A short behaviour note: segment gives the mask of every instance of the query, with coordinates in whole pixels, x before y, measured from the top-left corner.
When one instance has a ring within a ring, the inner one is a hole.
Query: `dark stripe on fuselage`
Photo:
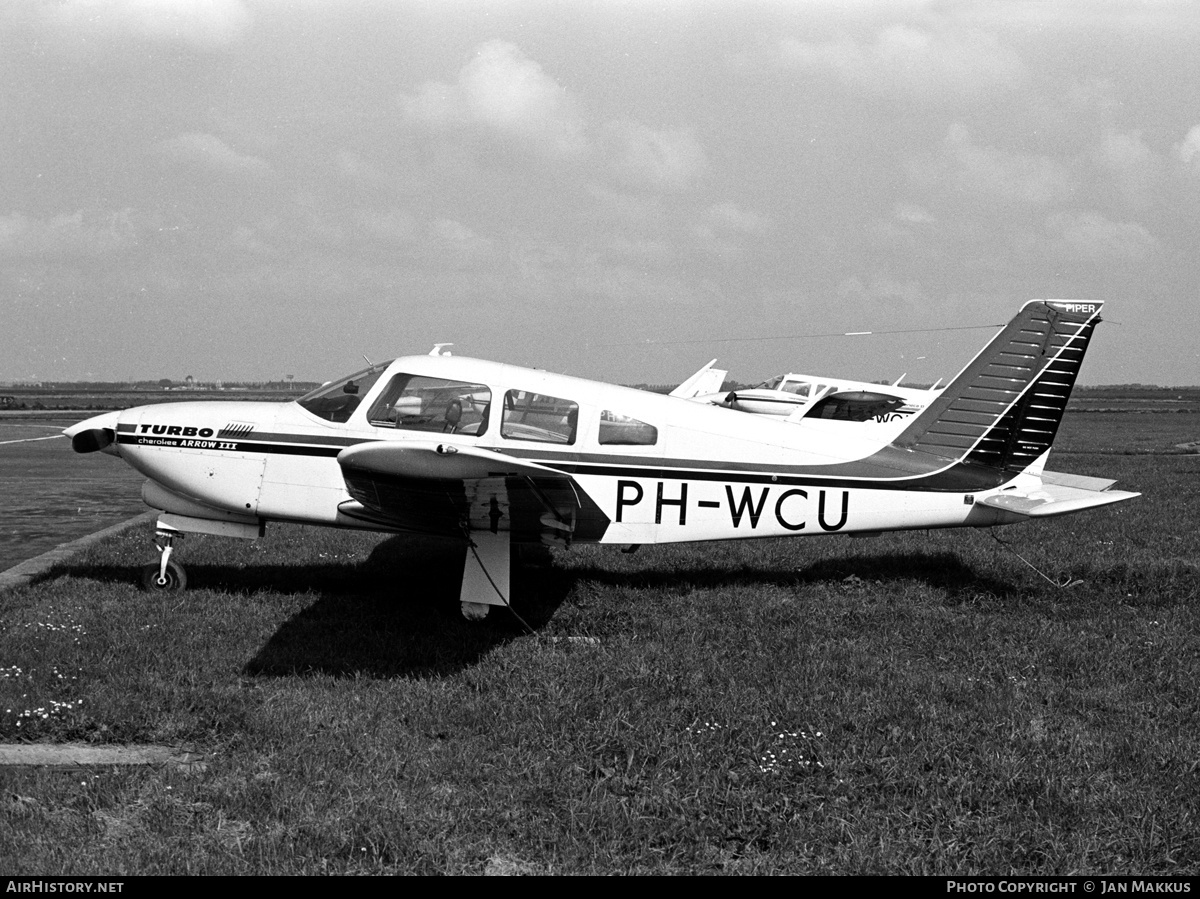
[[[594,465],[552,465],[557,469],[572,475],[596,475],[627,478],[634,477],[675,480],[723,482],[792,486],[819,486],[823,487],[935,492],[972,492],[990,489],[1011,480],[1012,476],[996,470],[957,463],[939,472],[913,478],[853,477],[839,477],[834,475],[769,473],[771,469],[763,468],[756,470],[700,471],[682,468],[598,466]]]
[[[206,439],[211,439],[255,445],[262,443],[284,443],[335,447],[339,449],[365,442],[375,442],[369,438],[354,438],[342,436],[327,436],[304,434],[263,432],[254,434],[253,441],[247,441],[236,434],[223,436],[219,432]],[[119,424],[117,430],[119,434],[140,437],[160,437],[165,436],[176,437],[180,434],[168,434],[167,430],[177,426],[164,423],[154,424],[148,422],[140,425],[132,424]],[[122,440],[122,442],[136,443],[136,440]]]
[[[806,404],[809,399],[791,395],[788,397],[756,395],[734,391],[737,403],[757,403],[783,405],[798,407]]]
[[[340,444],[319,446],[257,440],[253,441],[176,436],[120,434],[117,441],[121,445],[220,452],[236,452],[310,456],[335,458],[345,447],[368,441],[350,440]]]
[[[969,492],[990,489],[1010,480],[1012,476],[992,468],[886,447],[864,459],[826,466],[790,468],[749,463],[718,462],[540,450],[487,447],[516,458],[539,462],[566,474],[666,480],[725,481],[753,484],[775,484],[793,487],[811,485],[831,487],[948,492]],[[221,452],[237,452],[334,458],[346,447],[379,440],[329,437],[311,438],[306,435],[262,434],[255,441],[183,438],[174,436],[120,434],[117,442],[128,445]]]

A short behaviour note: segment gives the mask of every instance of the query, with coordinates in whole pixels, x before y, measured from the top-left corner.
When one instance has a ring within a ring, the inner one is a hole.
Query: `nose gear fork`
[[[172,591],[185,589],[187,584],[186,574],[182,566],[172,558],[175,539],[183,539],[183,533],[177,530],[160,527],[156,531],[156,548],[160,554],[159,562],[146,565],[143,569],[142,584],[146,590]]]
[[[162,530],[156,530],[156,547],[160,553],[159,573],[156,584],[163,588],[167,583],[167,573],[173,549],[174,540],[177,536],[182,537],[178,532]]]

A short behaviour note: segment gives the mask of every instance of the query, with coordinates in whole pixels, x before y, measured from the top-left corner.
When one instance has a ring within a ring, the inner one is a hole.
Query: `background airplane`
[[[886,385],[835,378],[790,373],[774,377],[755,386],[693,396],[694,400],[753,414],[779,416],[790,422],[830,420],[859,422],[869,427],[886,428],[893,433],[898,433],[905,419],[925,408],[941,391],[936,387],[926,389],[902,387],[898,383]]]
[[[1113,489],[1110,480],[1049,472],[1046,460],[1100,312],[1098,301],[1030,300],[949,385],[899,427],[881,434],[848,417],[746,415],[720,406],[459,356],[412,356],[370,366],[288,403],[180,403],[139,407],[92,418],[66,430],[77,452],[103,451],[120,457],[147,477],[142,498],[157,510],[161,556],[142,575],[147,588],[183,588],[187,577],[172,555],[175,538],[189,532],[256,538],[269,522],[292,522],[440,536],[467,546],[460,595],[464,614],[479,618],[493,605],[509,605],[510,550],[514,544],[636,544],[956,527],[985,527],[1065,514],[1138,496]]]

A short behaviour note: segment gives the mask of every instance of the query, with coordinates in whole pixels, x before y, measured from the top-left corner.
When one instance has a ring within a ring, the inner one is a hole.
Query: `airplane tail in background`
[[[1034,300],[1025,304],[1013,320],[955,377],[940,396],[930,404],[894,442],[893,446],[1018,474],[1036,463],[1051,447],[1096,324],[1100,321],[1101,302],[1065,300]]]
[[[707,394],[714,394],[720,391],[728,372],[725,370],[713,369],[718,359],[714,359],[670,392],[670,396],[688,399]]]

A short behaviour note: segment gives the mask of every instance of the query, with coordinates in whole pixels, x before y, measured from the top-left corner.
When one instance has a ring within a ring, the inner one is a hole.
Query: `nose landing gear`
[[[156,546],[161,555],[158,562],[146,565],[142,571],[142,587],[149,591],[180,591],[186,589],[187,585],[186,573],[183,567],[171,558],[175,539],[182,539],[182,533],[174,530],[167,530],[160,528],[156,533]]]

